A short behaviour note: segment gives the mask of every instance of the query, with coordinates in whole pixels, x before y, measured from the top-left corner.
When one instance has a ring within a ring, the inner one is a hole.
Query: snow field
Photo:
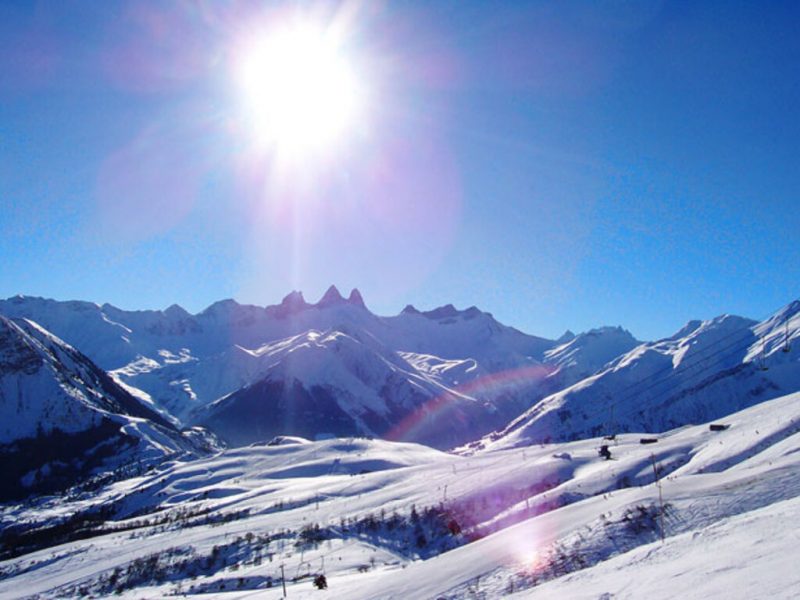
[[[254,446],[227,451],[208,459],[166,463],[157,470],[67,502],[55,499],[32,506],[5,506],[0,516],[2,523],[54,523],[77,511],[113,505],[113,515],[105,524],[126,530],[44,548],[0,563],[0,597],[11,598],[37,594],[47,598],[100,593],[99,578],[156,554],[192,566],[214,555],[227,557],[195,575],[144,584],[123,592],[123,597],[162,597],[179,589],[219,597],[281,597],[280,587],[266,588],[268,578],[278,586],[280,564],[284,564],[290,598],[319,597],[307,576],[325,569],[330,591],[347,598],[499,597],[514,592],[527,597],[608,593],[628,598],[657,589],[663,572],[691,597],[725,595],[728,568],[742,568],[742,553],[721,550],[763,525],[770,532],[783,515],[796,515],[800,493],[800,394],[791,394],[725,418],[728,429],[712,433],[707,425],[686,427],[659,437],[657,444],[641,445],[638,435],[626,434],[611,442],[612,460],[604,461],[596,452],[603,439],[477,453],[471,456],[448,455],[423,446],[362,439],[341,439],[277,446]],[[766,568],[769,555],[789,546],[761,535],[755,565],[745,569],[752,582],[742,590],[754,590],[759,580],[769,578],[778,597],[796,584],[783,559]],[[441,506],[458,521],[462,531],[417,547],[410,515],[412,504],[419,513]],[[666,544],[660,544],[659,502],[652,463],[656,461],[665,505]],[[695,566],[682,571],[670,557],[685,553]],[[320,540],[298,545],[303,530],[312,538],[315,524],[321,530]],[[405,521],[390,533],[385,524],[396,511]],[[370,531],[367,515],[377,520],[384,522]],[[702,549],[720,548],[716,558]],[[367,524],[357,532],[356,520]],[[691,581],[705,577],[703,586]]]

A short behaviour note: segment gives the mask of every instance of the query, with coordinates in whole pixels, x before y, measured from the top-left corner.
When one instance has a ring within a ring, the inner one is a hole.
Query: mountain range
[[[216,448],[209,435],[232,447],[264,442],[283,434],[311,438],[371,436],[469,452],[488,447],[511,447],[636,431],[656,432],[713,419],[800,388],[797,345],[790,343],[800,328],[800,303],[794,302],[761,323],[727,314],[707,321],[692,321],[668,339],[642,343],[621,327],[603,327],[553,340],[529,335],[501,323],[475,306],[461,311],[450,305],[423,312],[409,305],[397,316],[373,315],[356,289],[345,299],[333,285],[316,304],[306,302],[301,292],[292,292],[276,305],[261,307],[223,300],[194,315],[175,305],[163,311],[125,311],[107,304],[16,296],[0,302],[5,330],[2,409],[7,423],[2,440],[8,449],[57,430],[62,435],[103,431],[124,440],[135,430],[137,443],[151,451],[152,437],[141,433],[143,423],[171,441],[160,446],[162,455],[196,448],[197,437]],[[52,457],[26,465],[18,480],[30,481],[53,463]],[[27,373],[37,361],[48,361],[48,385],[59,394],[43,393],[43,368]],[[94,433],[83,436],[82,449],[99,445]]]

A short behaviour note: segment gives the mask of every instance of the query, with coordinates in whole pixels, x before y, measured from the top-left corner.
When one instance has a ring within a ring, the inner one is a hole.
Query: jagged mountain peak
[[[631,335],[629,331],[618,325],[619,326],[602,326],[590,329],[589,331],[585,332],[587,335],[610,334],[620,334]]]
[[[357,288],[353,288],[349,294],[348,298],[344,298],[335,285],[331,285],[315,306],[318,308],[327,308],[342,305],[351,305],[366,309],[363,297]]]
[[[622,340],[629,345],[629,349],[638,344],[638,342],[632,334],[621,326],[602,326],[574,335],[565,342],[559,343],[551,350],[546,352],[546,356],[562,353],[567,349],[570,349],[592,345],[614,343],[618,340]]]
[[[283,298],[280,304],[282,306],[291,307],[308,306],[301,291],[293,290]]]
[[[455,308],[453,304],[447,304],[428,311],[423,311],[421,314],[430,319],[438,319],[451,318],[459,315],[459,311]]]
[[[331,285],[316,305],[321,308],[344,303],[345,301],[338,289],[335,285]]]
[[[677,340],[685,337],[689,335],[698,329],[703,323],[703,321],[695,319],[689,321],[680,329],[674,334],[665,340]]]
[[[285,296],[279,305],[266,307],[267,314],[271,314],[279,318],[284,318],[290,315],[294,315],[299,313],[312,306],[307,303],[301,291],[294,290]]]
[[[353,288],[347,300],[350,304],[364,308],[366,308],[363,298],[360,292],[357,288]]]
[[[557,377],[559,387],[565,387],[596,372],[611,361],[636,347],[639,343],[631,333],[621,327],[603,326],[575,335],[567,341],[559,344],[544,353],[544,362],[556,370],[549,378]]]

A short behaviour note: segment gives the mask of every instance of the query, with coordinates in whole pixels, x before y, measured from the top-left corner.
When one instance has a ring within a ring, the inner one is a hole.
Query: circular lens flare
[[[296,26],[289,29],[273,31],[262,36],[246,48],[240,61],[238,72],[239,85],[242,91],[249,124],[257,140],[292,154],[301,154],[330,145],[353,123],[359,112],[360,96],[356,76],[335,40],[324,31],[308,26]]]

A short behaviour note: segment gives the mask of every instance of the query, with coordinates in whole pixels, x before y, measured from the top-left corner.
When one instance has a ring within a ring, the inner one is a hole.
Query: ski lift
[[[612,401],[609,405],[608,432],[603,438],[607,441],[616,441],[616,436],[614,418],[614,404]],[[608,397],[610,401],[610,397]]]
[[[788,316],[785,323],[786,328],[785,335],[785,341],[784,345],[781,352],[788,353],[791,351],[791,347],[789,341],[789,327]]]
[[[766,359],[765,340],[763,335],[761,339],[762,343],[762,350],[758,366],[759,371],[768,371],[769,369],[766,363]]]

